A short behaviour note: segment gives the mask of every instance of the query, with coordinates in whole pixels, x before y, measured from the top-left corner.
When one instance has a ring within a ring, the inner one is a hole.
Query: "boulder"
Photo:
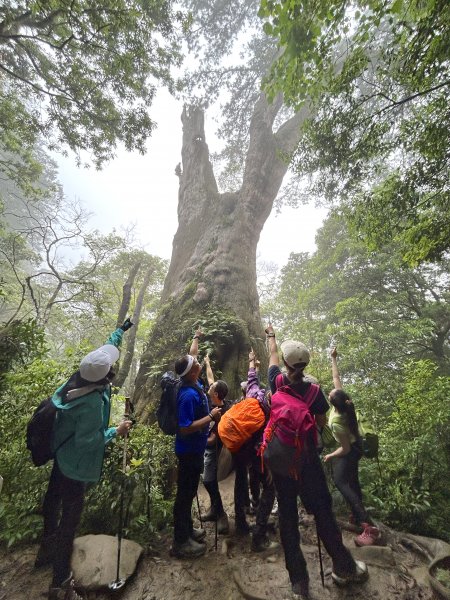
[[[118,538],[106,535],[86,535],[75,539],[71,563],[74,576],[76,581],[87,590],[94,590],[106,587],[116,580],[117,574],[118,542]],[[132,575],[143,552],[143,548],[135,542],[122,538],[119,575],[119,579],[126,580]]]

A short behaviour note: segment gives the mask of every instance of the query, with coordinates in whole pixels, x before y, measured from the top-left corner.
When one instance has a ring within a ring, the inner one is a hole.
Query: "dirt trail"
[[[282,550],[278,554],[268,557],[250,552],[250,538],[236,538],[233,533],[233,523],[230,519],[231,533],[228,537],[219,536],[218,551],[214,551],[214,524],[206,523],[208,552],[202,559],[191,561],[177,560],[169,556],[170,537],[166,536],[156,542],[152,542],[152,548],[139,564],[136,574],[121,591],[113,595],[105,592],[91,592],[88,596],[89,600],[179,600],[241,600],[245,598],[252,600],[286,600],[290,598],[290,588]],[[357,549],[353,543],[354,533],[343,531],[345,540],[355,557],[365,560],[369,566],[370,577],[365,585],[340,589],[331,583],[331,562],[324,552],[325,588],[321,586],[317,542],[314,523],[306,514],[301,526],[302,546],[308,565],[314,597],[321,600],[431,600],[433,596],[427,582],[426,568],[429,560],[413,538],[385,529],[386,547]],[[37,545],[16,552],[0,554],[0,600],[36,600],[46,598],[51,573],[50,569],[35,571],[33,566]],[[232,515],[233,493],[233,476],[220,484],[225,505]],[[202,512],[207,510],[207,496],[202,486],[199,493]],[[273,539],[279,538],[274,532]]]

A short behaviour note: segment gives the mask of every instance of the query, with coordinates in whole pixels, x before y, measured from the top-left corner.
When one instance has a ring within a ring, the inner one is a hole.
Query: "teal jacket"
[[[60,394],[65,384],[57,389],[52,398],[52,402],[58,408],[53,433],[53,447],[56,451],[56,460],[61,471],[66,477],[76,480],[87,482],[97,482],[101,477],[105,445],[116,436],[116,427],[109,427],[111,387],[107,385],[103,389],[92,391],[86,395],[82,396],[64,404]],[[123,330],[119,328],[112,333],[106,344],[112,344],[119,348],[123,335]]]

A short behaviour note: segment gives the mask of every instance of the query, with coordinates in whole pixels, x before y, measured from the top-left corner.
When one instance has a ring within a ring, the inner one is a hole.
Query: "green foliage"
[[[0,388],[1,384],[2,376],[8,372],[13,368],[21,365],[25,365],[34,359],[41,356],[45,353],[46,349],[44,333],[42,329],[38,327],[34,319],[28,319],[21,321],[13,321],[9,326],[5,327],[0,330]]]
[[[449,118],[447,98],[450,81],[448,44],[450,8],[445,0],[404,2],[400,0],[361,2],[294,0],[288,3],[277,0],[262,0],[260,11],[266,33],[276,38],[281,51],[265,81],[264,89],[273,100],[282,91],[286,102],[296,109],[307,103],[312,117],[303,125],[301,142],[294,157],[294,164],[300,174],[310,176],[309,193],[326,202],[342,201],[353,224],[355,234],[364,239],[370,249],[380,249],[390,240],[400,248],[403,260],[412,265],[441,258],[449,247],[450,233],[450,201],[448,187],[448,138]]]
[[[174,90],[176,86],[170,73],[171,67],[180,62],[178,25],[183,27],[183,14],[174,10],[171,0],[109,0],[94,4],[88,0],[40,2],[29,0],[19,3],[7,0],[0,6],[0,34],[2,78],[0,88],[0,114],[2,149],[13,157],[1,162],[0,167],[26,191],[35,180],[41,168],[33,150],[39,138],[44,139],[51,151],[66,146],[76,153],[81,163],[80,152],[89,151],[98,167],[112,157],[119,141],[128,149],[145,153],[145,142],[155,126],[148,113],[158,83]]]
[[[84,351],[82,347],[75,352],[70,353],[62,363],[43,358],[35,360],[31,364],[5,375],[5,384],[0,397],[0,437],[2,441],[0,449],[0,471],[5,481],[0,499],[0,543],[10,546],[39,539],[42,526],[40,508],[48,481],[51,465],[40,468],[33,467],[25,446],[25,435],[26,425],[33,411],[42,400],[53,392],[77,367]],[[168,482],[168,473],[174,468],[173,439],[162,434],[157,427],[150,428],[140,425],[133,428],[128,441],[127,459],[128,463],[125,479],[122,472],[123,440],[119,439],[108,445],[106,452],[102,479],[99,484],[89,487],[80,532],[100,532],[116,534],[118,525],[118,510],[122,486],[125,480],[125,507],[127,518],[127,534],[145,544],[149,542],[150,534],[166,526],[171,509],[172,490]],[[119,399],[115,400],[114,411],[118,420],[123,412]]]
[[[161,433],[157,425],[151,426],[137,425],[132,429],[127,442],[127,465],[125,477],[122,470],[124,441],[119,438],[107,447],[102,477],[101,481],[90,489],[87,495],[80,531],[112,534],[117,534],[121,494],[123,493],[124,501],[125,535],[145,545],[149,545],[152,534],[166,527],[171,518],[172,506],[172,489],[167,484],[169,472],[175,468],[175,456],[173,452],[173,439]]]

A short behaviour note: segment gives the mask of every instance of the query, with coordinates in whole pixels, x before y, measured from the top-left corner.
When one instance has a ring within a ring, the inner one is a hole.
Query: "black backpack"
[[[57,411],[58,410],[49,397],[41,402],[33,414],[27,426],[26,437],[26,445],[31,454],[32,463],[36,466],[41,466],[45,464],[54,457],[56,450],[69,440],[74,434],[72,434],[57,447],[54,453],[51,448],[53,432],[53,428]]]
[[[172,371],[168,371],[163,374],[160,383],[162,392],[156,414],[158,424],[163,433],[170,435],[176,435],[178,428],[178,401],[177,399],[179,390],[182,386],[187,387],[191,387],[203,394],[204,392],[197,384],[187,384],[180,379],[176,377]]]

